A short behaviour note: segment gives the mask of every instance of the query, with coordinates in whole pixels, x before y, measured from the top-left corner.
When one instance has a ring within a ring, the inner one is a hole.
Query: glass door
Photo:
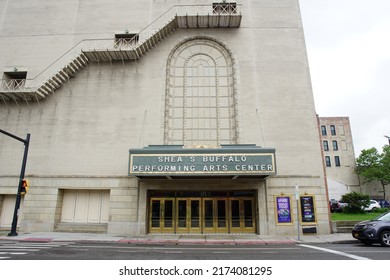
[[[199,198],[197,199],[190,199],[190,232],[200,233],[201,231],[201,199]]]
[[[203,215],[204,219],[203,230],[204,233],[214,232],[214,212],[213,199],[206,199],[206,197],[203,201]]]
[[[255,223],[255,213],[254,200],[251,198],[247,198],[249,199],[243,199],[241,200],[242,206],[244,225],[244,231],[247,232],[253,232],[253,234],[256,230]]]
[[[235,233],[243,232],[250,233],[256,233],[255,219],[255,215],[254,198],[230,198],[230,232]]]
[[[150,198],[149,221],[149,233],[174,233],[174,229],[175,223],[174,216],[175,212],[174,205],[174,198]]]
[[[172,198],[164,198],[163,200],[163,204],[162,221],[163,219],[162,232],[165,233],[174,233],[174,199]]]
[[[239,199],[231,199],[230,202],[230,226],[231,232],[238,232],[241,230],[241,226],[240,207],[240,203]]]
[[[204,215],[203,232],[206,233],[227,233],[228,231],[227,212],[228,214],[227,207],[227,199],[217,198],[204,198],[203,201],[203,212],[204,210],[203,217]]]
[[[178,198],[176,204],[177,222],[177,226],[176,233],[201,233],[200,210],[200,198]]]
[[[149,232],[153,233],[157,232],[161,232],[161,209],[162,199],[151,199],[150,202],[149,221]]]
[[[216,232],[221,233],[228,233],[227,213],[228,213],[227,209],[228,203],[227,204],[227,199],[215,199],[216,211],[216,218],[217,222],[216,226]]]
[[[149,201],[149,233],[205,233],[256,233],[256,209],[254,197],[243,196],[229,197],[216,197],[186,196],[182,195],[181,197],[151,197]]]
[[[179,233],[188,232],[188,213],[189,215],[187,199],[177,199],[176,205],[177,209],[176,208],[177,218],[177,232]]]

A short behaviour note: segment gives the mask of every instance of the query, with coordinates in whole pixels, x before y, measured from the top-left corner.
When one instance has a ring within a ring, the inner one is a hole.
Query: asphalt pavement
[[[269,236],[249,234],[200,235],[194,235],[178,234],[174,235],[170,234],[133,236],[126,236],[111,234],[80,233],[58,232],[33,232],[29,233],[25,232],[21,233],[19,232],[17,236],[9,236],[3,231],[0,235],[0,240],[7,240],[35,242],[61,242],[113,242],[133,244],[143,244],[198,245],[250,245],[281,244],[318,243],[352,243],[357,242],[350,233],[338,233],[322,235],[312,234],[306,234],[298,236]]]

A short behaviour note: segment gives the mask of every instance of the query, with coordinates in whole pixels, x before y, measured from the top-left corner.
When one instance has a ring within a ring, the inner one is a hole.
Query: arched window
[[[233,62],[232,55],[219,43],[209,38],[196,38],[187,40],[176,47],[169,56],[167,67],[167,77],[165,103],[165,111],[164,144],[192,146],[218,146],[222,144],[238,144],[237,110]]]

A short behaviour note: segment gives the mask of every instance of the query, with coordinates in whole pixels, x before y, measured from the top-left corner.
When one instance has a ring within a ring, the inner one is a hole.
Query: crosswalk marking
[[[356,255],[343,252],[334,250],[310,245],[302,244],[298,246],[300,246],[322,251],[334,254],[339,255],[353,259],[358,260],[370,260],[369,258],[363,257]]]
[[[6,254],[15,255],[24,255],[28,253],[26,252],[0,252],[0,255],[8,255]]]
[[[15,241],[17,242],[8,242],[0,243],[0,260],[5,259],[9,259],[13,257],[11,256],[25,255],[32,252],[36,252],[52,248],[56,248],[60,247],[64,245],[68,245],[72,242],[63,242],[59,243],[55,242],[51,243],[43,243],[23,242],[19,242]]]

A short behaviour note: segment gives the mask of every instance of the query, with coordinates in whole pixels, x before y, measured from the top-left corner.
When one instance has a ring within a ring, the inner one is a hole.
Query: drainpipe
[[[319,140],[321,155],[321,159],[324,177],[324,183],[326,195],[326,200],[328,211],[328,216],[330,232],[333,234],[333,228],[332,224],[330,208],[329,203],[329,194],[328,190],[327,177],[326,168],[324,160],[324,153],[322,145],[322,141],[320,125],[320,120],[318,114],[317,115],[317,126],[319,138],[320,142]]]

